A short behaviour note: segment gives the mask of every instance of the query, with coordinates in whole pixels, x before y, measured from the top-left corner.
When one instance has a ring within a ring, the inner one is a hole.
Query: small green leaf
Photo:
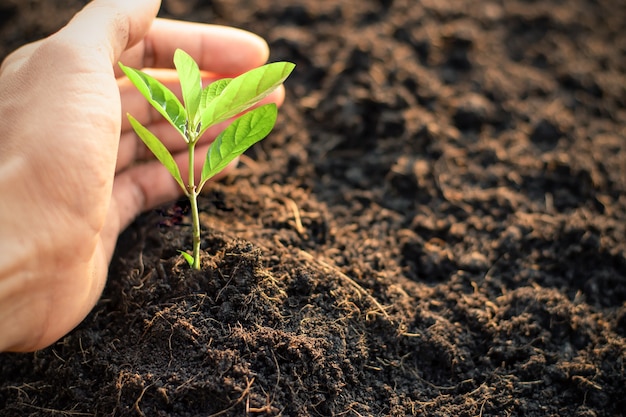
[[[254,105],[273,91],[282,84],[292,71],[296,64],[285,62],[278,62],[265,65],[247,72],[231,80],[221,93],[207,104],[201,115],[202,132],[212,125],[219,123],[246,110]]]
[[[273,103],[256,108],[246,113],[237,119],[222,132],[209,147],[203,167],[198,191],[202,188],[206,181],[218,173],[228,165],[231,161],[244,152],[255,143],[267,136],[274,126],[277,116],[277,106]]]
[[[219,96],[226,87],[232,80],[232,78],[224,78],[213,82],[203,89],[200,108],[200,112],[201,114],[208,105],[215,97]]]
[[[178,167],[174,159],[169,151],[157,137],[133,117],[132,115],[128,114],[128,118],[133,128],[137,134],[159,161],[164,165],[186,194],[187,194],[187,191],[183,181]]]
[[[155,109],[178,130],[186,141],[186,113],[184,108],[176,96],[170,90],[157,80],[143,72],[123,65],[119,63],[120,67],[129,79]]]
[[[196,115],[199,109],[202,92],[202,84],[200,71],[198,65],[193,58],[181,49],[177,49],[174,54],[174,63],[179,77],[182,94],[186,110],[188,119],[196,124]]]
[[[181,250],[178,250],[178,251],[183,257],[186,260],[190,267],[193,267],[194,261],[194,260],[193,256],[186,252]]]

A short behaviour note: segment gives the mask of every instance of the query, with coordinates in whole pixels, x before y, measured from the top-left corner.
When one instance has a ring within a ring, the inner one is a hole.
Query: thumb
[[[78,48],[86,48],[104,55],[113,65],[117,62],[122,52],[140,41],[147,33],[159,9],[161,0],[94,0],[84,8],[62,29],[54,36],[59,40],[68,42]]]

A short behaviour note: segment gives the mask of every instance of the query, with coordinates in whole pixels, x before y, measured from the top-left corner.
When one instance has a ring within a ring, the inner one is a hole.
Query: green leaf
[[[176,96],[166,87],[161,83],[149,75],[141,71],[125,66],[120,63],[120,67],[129,79],[153,107],[180,132],[187,142],[186,131],[186,113],[184,108]]]
[[[203,167],[198,192],[202,188],[206,181],[218,173],[228,165],[231,161],[244,152],[251,146],[262,139],[267,136],[274,126],[277,116],[277,106],[273,103],[256,108],[246,113],[237,119],[222,132],[209,147]]]
[[[219,123],[248,109],[275,90],[289,76],[296,64],[285,62],[278,62],[265,65],[247,72],[231,80],[221,93],[208,103],[201,115],[202,132],[212,125]]]
[[[188,263],[190,267],[192,267],[194,263],[194,259],[193,256],[186,252],[181,250],[178,250],[178,251]]]
[[[215,97],[219,96],[226,87],[232,80],[232,78],[225,78],[216,81],[210,84],[203,90],[202,94],[201,103],[201,107],[200,111],[202,112],[207,106]]]
[[[200,101],[202,93],[202,84],[200,71],[198,65],[193,58],[181,49],[177,49],[174,54],[174,63],[179,77],[182,94],[188,118],[194,125],[197,124],[196,115],[200,106]]]
[[[188,193],[183,181],[178,167],[174,159],[169,151],[161,141],[151,132],[135,119],[132,115],[128,114],[127,116],[133,128],[137,134],[159,161],[164,165],[186,194]]]

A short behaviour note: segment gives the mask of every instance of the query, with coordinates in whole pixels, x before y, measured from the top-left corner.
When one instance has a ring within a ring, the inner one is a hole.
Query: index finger
[[[268,60],[269,50],[267,43],[260,37],[244,30],[224,26],[186,22],[164,19],[156,19],[145,38],[138,44],[129,49],[122,54],[121,60],[125,65],[136,68],[173,68],[173,56],[176,49],[182,49],[193,57],[199,65],[200,69],[223,76],[234,76],[264,64]],[[121,71],[116,67],[116,76],[121,76]]]

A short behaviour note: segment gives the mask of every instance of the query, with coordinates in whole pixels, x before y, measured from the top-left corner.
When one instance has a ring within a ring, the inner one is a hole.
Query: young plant
[[[274,126],[277,115],[277,107],[273,103],[251,108],[283,83],[296,65],[288,62],[271,63],[249,71],[235,78],[220,79],[203,88],[199,67],[192,57],[178,48],[174,55],[174,63],[180,82],[184,106],[174,93],[154,78],[142,71],[119,64],[124,73],[145,98],[181,135],[183,140],[187,143],[189,172],[187,183],[183,180],[179,168],[170,152],[158,138],[131,115],[127,115],[134,130],[159,161],[163,164],[179,185],[190,202],[193,234],[193,254],[180,251],[192,268],[200,269],[200,231],[197,198],[206,182],[254,144],[267,136]],[[235,117],[234,121],[220,133],[210,146],[205,157],[200,179],[196,182],[194,171],[195,147],[207,129]]]

